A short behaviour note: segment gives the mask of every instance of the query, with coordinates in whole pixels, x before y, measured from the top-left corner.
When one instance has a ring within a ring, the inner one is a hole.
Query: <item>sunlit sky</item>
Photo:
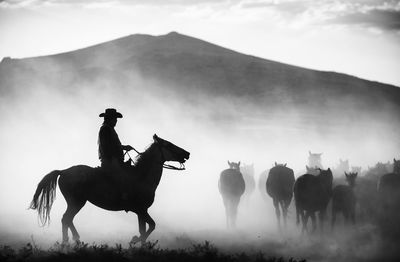
[[[77,49],[132,34],[140,33],[158,35],[174,31],[202,39],[241,52],[269,59],[314,69],[340,72],[368,79],[400,86],[400,0],[354,0],[350,1],[338,0],[159,0],[136,1],[132,0],[0,0],[0,57],[8,56],[18,58],[58,53]]]

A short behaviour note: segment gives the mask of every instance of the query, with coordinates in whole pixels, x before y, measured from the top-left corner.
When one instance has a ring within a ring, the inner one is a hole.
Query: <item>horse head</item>
[[[351,172],[361,173],[362,167],[360,166],[351,166]]]
[[[287,163],[283,164],[278,164],[280,163],[275,162],[275,167],[279,166],[284,167],[288,166],[287,165]]]
[[[153,138],[154,142],[158,145],[161,151],[163,158],[164,161],[174,161],[178,162],[182,164],[187,160],[189,159],[190,153],[183,149],[166,140],[163,139],[154,134]]]
[[[325,187],[330,191],[332,190],[332,186],[333,178],[332,172],[330,168],[329,168],[325,170],[321,169],[319,169],[320,172],[318,176],[320,178],[321,184]]]
[[[228,159],[228,164],[230,168],[230,169],[234,169],[240,171],[240,161],[236,163],[234,162],[230,162]]]
[[[310,166],[315,166],[322,167],[321,160],[321,155],[324,153],[311,153],[311,151],[309,151],[309,155],[308,162]]]
[[[358,173],[356,172],[349,172],[351,173],[344,172],[346,177],[346,179],[350,187],[354,187],[355,185],[355,181],[357,177]]]

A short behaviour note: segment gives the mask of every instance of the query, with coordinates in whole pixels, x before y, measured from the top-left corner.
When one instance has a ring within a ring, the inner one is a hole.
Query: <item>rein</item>
[[[180,167],[176,167],[168,164],[163,164],[163,168],[172,170],[176,170],[180,171],[185,170],[185,166],[184,163],[180,163]]]
[[[175,166],[163,163],[163,168],[173,170],[181,171],[186,170],[184,163],[180,163],[180,167],[175,167]],[[126,151],[123,156],[128,155],[130,162],[134,163],[133,162],[132,157],[130,155],[128,151]],[[133,150],[139,155],[144,154],[138,151],[134,148],[132,147]],[[160,150],[162,155],[163,159],[165,159],[162,149],[162,148],[159,147]]]

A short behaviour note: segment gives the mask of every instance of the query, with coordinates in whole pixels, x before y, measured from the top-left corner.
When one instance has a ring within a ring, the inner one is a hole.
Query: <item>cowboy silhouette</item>
[[[118,112],[113,108],[109,108],[105,110],[105,112],[100,114],[99,117],[104,117],[104,121],[101,127],[99,132],[98,143],[99,149],[98,147],[99,158],[101,162],[101,167],[104,167],[106,169],[122,168],[122,164],[124,163],[124,155],[123,150],[128,151],[134,149],[129,145],[122,145],[116,132],[114,128],[116,125],[118,118],[123,118],[122,114]]]
[[[130,145],[122,145],[116,132],[114,128],[116,125],[118,118],[123,118],[122,114],[118,112],[113,108],[109,108],[105,110],[105,112],[100,114],[99,117],[104,117],[104,121],[99,131],[98,142],[98,150],[99,158],[101,162],[101,167],[114,181],[119,187],[121,194],[121,201],[125,202],[127,196],[125,184],[126,179],[126,175],[124,169],[124,155],[123,151],[129,151],[133,149]]]

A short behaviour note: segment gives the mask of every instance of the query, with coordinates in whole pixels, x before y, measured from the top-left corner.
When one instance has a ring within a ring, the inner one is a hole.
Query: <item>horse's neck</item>
[[[147,154],[143,156],[143,161],[139,167],[138,165],[136,172],[140,172],[141,181],[145,186],[154,190],[156,189],[160,181],[162,173],[163,166],[164,160],[163,162],[162,157],[160,151],[156,148],[154,147],[149,149],[151,151],[146,153]]]

